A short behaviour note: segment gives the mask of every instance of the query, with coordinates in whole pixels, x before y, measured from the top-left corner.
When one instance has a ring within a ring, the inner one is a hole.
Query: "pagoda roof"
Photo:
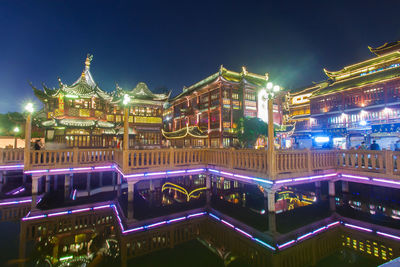
[[[164,93],[158,94],[156,94],[152,92],[144,82],[139,82],[136,86],[136,87],[129,91],[130,90],[125,90],[118,86],[117,84],[116,89],[114,96],[113,102],[119,102],[123,101],[123,98],[126,94],[130,96],[131,100],[132,101],[137,100],[141,100],[162,101],[167,101],[171,93],[171,92],[163,94]]]
[[[400,50],[400,41],[398,41],[394,42],[386,43],[378,47],[374,48],[370,46],[368,46],[369,50],[376,55],[379,56],[389,53],[390,53],[396,50]]]
[[[179,99],[179,98],[192,92],[215,81],[219,78],[223,78],[228,81],[238,83],[242,81],[252,84],[256,86],[265,86],[268,80],[268,74],[262,75],[257,74],[248,72],[245,67],[242,67],[242,72],[236,72],[229,70],[225,68],[221,65],[219,72],[217,72],[194,84],[188,87],[184,87],[182,93],[173,98],[173,100]]]
[[[398,77],[400,77],[400,69],[398,66],[397,68],[393,68],[373,73],[368,75],[362,76],[358,76],[354,78],[341,81],[334,82],[327,86],[313,93],[312,97],[321,95],[326,94],[335,93],[333,92],[341,91],[356,87],[363,86],[374,83]]]
[[[180,129],[176,131],[170,132],[165,132],[163,129],[162,132],[163,136],[167,139],[179,139],[187,137],[187,136],[197,138],[207,138],[208,136],[208,134],[200,130],[198,126],[187,126],[184,128]]]
[[[390,64],[391,62],[400,61],[400,51],[397,50],[390,53],[386,54],[370,59],[351,65],[347,66],[342,69],[338,71],[330,71],[326,69],[323,69],[326,75],[330,78],[334,80],[344,79],[354,75],[357,75],[369,71],[374,70],[377,66],[385,63]]]
[[[107,100],[111,100],[112,98],[110,94],[100,89],[94,80],[90,72],[90,64],[92,60],[93,56],[88,54],[85,63],[85,68],[80,76],[73,84],[69,85],[62,83],[60,78],[58,78],[59,84],[59,88],[55,88],[51,89],[43,84],[43,91],[36,88],[31,84],[32,87],[36,96],[43,101],[50,97],[57,97],[61,94],[65,96],[69,96],[72,98],[89,98],[96,97],[101,98]]]

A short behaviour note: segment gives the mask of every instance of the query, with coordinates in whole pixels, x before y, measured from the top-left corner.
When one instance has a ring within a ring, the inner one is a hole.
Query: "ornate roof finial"
[[[220,68],[219,72],[221,76],[222,72],[223,74],[224,68],[222,64],[221,63]]]
[[[248,72],[245,66],[242,66],[242,73],[245,75],[247,75]]]
[[[270,80],[269,79],[269,73],[267,72],[266,71],[265,76],[266,81]]]
[[[82,71],[81,78],[85,78],[85,71]]]
[[[85,62],[85,70],[89,70],[91,62],[93,58],[93,55],[87,54],[87,56]]]

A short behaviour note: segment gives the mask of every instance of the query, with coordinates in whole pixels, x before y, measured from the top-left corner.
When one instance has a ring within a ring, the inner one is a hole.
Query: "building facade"
[[[400,107],[399,103],[400,93],[400,42],[386,44],[377,48],[368,47],[375,57],[346,67],[338,71],[323,70],[329,79],[325,81],[288,95],[286,102],[288,113],[286,122],[291,123],[295,122],[296,128],[294,136],[298,135],[302,132],[308,134],[316,146],[329,141],[330,145],[345,148],[357,147],[363,141],[370,143],[372,139],[377,141],[384,148],[389,148],[400,136]],[[309,116],[307,114],[309,108]]]
[[[59,88],[50,89],[45,86],[40,90],[32,86],[35,94],[43,104],[42,118],[38,123],[40,127],[45,128],[45,138],[47,146],[62,147],[113,147],[117,145],[119,136],[123,134],[123,113],[122,100],[125,95],[129,95],[131,100],[128,105],[129,109],[130,147],[136,147],[161,146],[161,133],[163,106],[170,94],[153,94],[144,83],[140,83],[131,91],[124,90],[118,87],[110,93],[101,89],[94,80],[90,71],[92,56],[87,56],[85,63],[85,68],[80,77],[71,85],[63,84],[59,78]]]
[[[249,73],[244,66],[241,73],[228,70],[221,65],[220,71],[204,79],[189,87],[184,87],[182,93],[171,99],[169,108],[165,110],[164,117],[165,125],[164,137],[171,142],[172,146],[182,147],[186,146],[199,147],[229,147],[234,145],[238,142],[236,133],[238,120],[243,117],[257,117],[267,120],[267,109],[266,100],[260,92],[264,89],[268,80],[268,75],[261,75]],[[275,122],[280,124],[281,120],[280,105],[276,104],[274,107]]]

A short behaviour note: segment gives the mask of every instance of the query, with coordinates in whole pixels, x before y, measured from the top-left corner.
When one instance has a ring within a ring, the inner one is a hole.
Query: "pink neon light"
[[[91,167],[82,167],[78,168],[73,168],[74,171],[87,170],[91,170]]]
[[[49,171],[47,170],[33,170],[31,171],[26,171],[23,173],[29,173],[27,174],[32,173],[45,173]]]
[[[173,219],[166,221],[169,223],[180,221],[184,220],[187,218],[185,217],[181,217]]]
[[[143,177],[145,175],[143,174],[132,174],[130,175],[124,175],[125,178],[139,177]]]
[[[303,178],[297,178],[293,180],[295,181],[299,181],[310,180],[310,177],[305,177]]]
[[[22,168],[25,166],[23,165],[8,165],[6,166],[0,166],[0,169],[17,168]]]
[[[48,217],[58,216],[61,215],[68,214],[68,211],[62,211],[64,212],[60,212],[48,214]]]
[[[113,167],[111,166],[97,166],[99,167],[94,167],[94,169],[108,169]]]
[[[70,171],[70,169],[51,169],[53,170],[49,170],[49,172],[57,172]]]
[[[85,208],[81,209],[73,210],[72,213],[77,213],[86,211],[90,211],[91,208]]]
[[[187,171],[183,170],[179,170],[177,171],[168,171],[167,174],[171,174],[184,173]]]
[[[297,238],[297,241],[299,241],[303,239],[312,235],[314,234],[311,232],[308,233],[303,235]]]
[[[393,184],[400,185],[400,182],[392,181],[393,180],[388,180],[373,178],[372,180],[379,182],[388,183]]]
[[[220,221],[226,225],[227,225],[232,228],[235,228],[234,225],[233,225],[222,219]]]
[[[356,176],[352,175],[342,174],[342,177],[344,177],[356,179],[364,180],[368,180],[370,179],[366,177]]]
[[[292,240],[288,242],[281,245],[278,245],[279,250],[280,249],[284,247],[288,246],[294,243],[295,241],[296,240]]]
[[[329,228],[338,224],[340,224],[340,221],[336,221],[336,222],[331,223],[327,225],[327,228]]]
[[[205,214],[205,212],[201,212],[201,213],[192,214],[187,216],[187,218],[197,217]]]
[[[236,177],[237,177],[245,179],[250,179],[252,178],[247,176],[236,174],[233,175]]]
[[[134,229],[123,230],[123,232],[124,234],[134,232],[141,230],[145,229],[144,228],[143,225],[142,227],[132,228]],[[122,230],[123,228],[122,227],[122,223],[121,226]]]
[[[344,225],[347,227],[348,227],[364,231],[368,232],[372,232],[372,230],[367,228],[362,227],[350,224],[345,223]]]
[[[46,217],[46,215],[37,215],[39,216],[25,217],[21,219],[25,221],[27,220],[31,220],[35,219],[42,218]]]
[[[148,173],[145,175],[150,176],[160,175],[164,175],[167,173],[165,172],[157,172],[153,173]]]
[[[110,207],[110,205],[105,205],[101,206],[98,206],[93,208],[93,210],[103,209],[106,208]]]
[[[395,239],[400,240],[400,237],[398,236],[392,235],[390,234],[377,231],[376,233],[379,235],[380,235],[391,238]]]
[[[248,233],[244,231],[239,228],[235,228],[235,230],[241,233],[251,239],[252,238],[254,237]]]
[[[166,221],[163,221],[156,223],[146,226],[146,228],[150,228],[165,224],[168,222]]]
[[[326,229],[326,226],[325,226],[323,227],[322,227],[318,229],[313,231],[312,234],[315,234],[322,231]]]

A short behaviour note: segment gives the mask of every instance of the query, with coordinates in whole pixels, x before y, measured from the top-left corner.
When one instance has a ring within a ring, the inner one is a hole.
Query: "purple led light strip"
[[[211,213],[208,213],[209,216],[223,223],[238,232],[252,240],[253,240],[268,248],[272,250],[276,250],[274,247],[261,240],[254,237],[250,234],[239,228],[231,224],[215,215]]]
[[[4,169],[17,168],[22,168],[24,167],[23,163],[22,165],[20,164],[18,165],[8,165],[0,166],[0,169]]]
[[[343,224],[347,227],[352,228],[363,231],[369,232],[373,232],[373,230],[371,229],[358,226],[351,224],[345,223]]]

